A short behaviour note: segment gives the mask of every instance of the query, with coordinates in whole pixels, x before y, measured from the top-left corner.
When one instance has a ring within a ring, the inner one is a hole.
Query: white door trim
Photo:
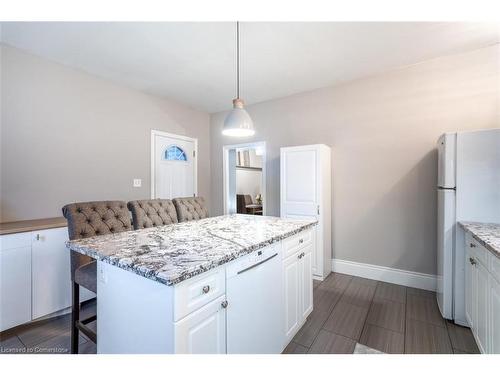
[[[175,134],[153,129],[151,132],[151,146],[150,150],[151,154],[151,164],[150,168],[151,178],[151,199],[155,199],[155,159],[156,155],[155,144],[155,138],[157,135],[166,137],[173,138],[185,141],[193,141],[194,145],[194,150],[195,154],[193,158],[194,180],[193,178],[194,188],[194,193],[197,197],[198,193],[197,174],[198,146],[198,142],[197,138],[180,135]]]
[[[227,196],[229,189],[228,161],[229,155],[229,150],[239,148],[257,148],[259,147],[263,149],[262,162],[262,192],[261,192],[263,204],[263,215],[265,216],[267,211],[266,209],[267,205],[266,192],[266,156],[267,152],[266,147],[266,141],[261,141],[259,142],[254,142],[238,144],[228,145],[223,146],[222,153],[223,151],[223,214],[228,214],[227,200]]]
[[[431,291],[436,291],[437,279],[436,275],[422,273],[375,265],[371,264],[361,263],[338,259],[332,259],[332,271],[335,272],[380,281]]]

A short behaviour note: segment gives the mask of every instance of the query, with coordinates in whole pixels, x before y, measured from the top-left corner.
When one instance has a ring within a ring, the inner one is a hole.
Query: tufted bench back
[[[179,222],[189,221],[202,219],[208,217],[209,215],[204,198],[200,197],[188,197],[186,198],[174,198],[173,201],[177,214]]]
[[[176,223],[178,222],[176,210],[174,205],[171,200],[165,199],[156,199],[152,200],[137,200],[128,202],[127,207],[131,211],[134,229],[139,229],[165,225]]]
[[[71,240],[127,231],[132,229],[130,214],[124,201],[98,201],[96,202],[88,202],[74,203],[66,205],[62,208],[63,216],[67,219],[69,238]],[[92,261],[92,258],[71,251],[71,271],[72,279],[77,268]]]

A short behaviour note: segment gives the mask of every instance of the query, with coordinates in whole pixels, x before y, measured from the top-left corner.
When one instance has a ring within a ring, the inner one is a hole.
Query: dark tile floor
[[[15,354],[22,353],[45,354],[70,354],[70,314],[66,314],[58,317],[21,326],[15,328],[0,334],[0,354]],[[96,345],[85,336],[80,333],[79,346],[79,353],[84,354],[96,354]],[[81,318],[84,319],[95,314],[96,305],[94,301],[82,305]],[[95,321],[88,326],[95,330]]]
[[[321,283],[315,281],[314,292],[314,309],[304,325],[283,353],[353,353],[356,342],[387,353],[479,353],[470,329],[456,325],[443,319],[439,312],[434,293],[426,291],[340,274],[331,274]],[[19,327],[0,334],[0,353],[70,353],[70,314],[60,317]],[[96,353],[96,345],[81,334],[79,353]],[[82,306],[82,318],[95,314],[95,302]]]
[[[352,353],[357,342],[386,353],[444,353],[471,354],[479,352],[470,329],[456,325],[442,318],[438,309],[435,293],[417,289],[340,274],[331,273],[323,282],[314,282],[314,309],[304,325],[283,353]]]

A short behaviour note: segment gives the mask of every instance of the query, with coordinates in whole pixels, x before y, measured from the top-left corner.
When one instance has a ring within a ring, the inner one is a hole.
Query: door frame
[[[193,169],[194,176],[193,180],[194,188],[194,192],[195,196],[198,196],[198,180],[197,176],[198,168],[197,164],[198,158],[198,139],[186,136],[180,135],[152,129],[151,132],[151,146],[150,150],[151,158],[150,168],[151,192],[151,199],[155,199],[155,161],[156,153],[155,136],[162,136],[176,139],[184,141],[192,141],[194,144]]]
[[[233,149],[242,148],[263,148],[262,161],[262,177],[261,181],[262,185],[262,189],[261,193],[263,202],[263,216],[265,216],[267,211],[266,206],[267,208],[267,196],[266,192],[267,188],[266,181],[266,156],[267,152],[266,147],[266,141],[259,141],[257,142],[242,143],[240,144],[224,145],[222,149],[223,155],[223,213],[224,215],[228,214],[228,205],[229,179],[228,161],[229,157],[229,151]]]

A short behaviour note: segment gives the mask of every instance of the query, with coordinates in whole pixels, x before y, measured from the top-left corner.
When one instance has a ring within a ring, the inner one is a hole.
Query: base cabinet
[[[32,265],[32,318],[37,319],[41,317],[69,307],[71,303],[70,255],[70,251],[65,247],[65,243],[68,239],[68,233],[66,228],[58,228],[56,229],[44,230],[31,233],[32,241],[31,257]]]
[[[62,227],[35,231],[4,235],[0,236],[0,332],[45,316],[57,313],[71,306],[70,252],[65,246],[68,236],[67,227]],[[94,293],[81,287],[80,300],[83,301],[96,297]]]
[[[175,323],[175,353],[198,354],[222,354],[226,352],[226,313],[223,304],[226,298],[225,295],[213,301],[179,321]]]
[[[490,283],[489,290],[490,302],[489,315],[490,319],[489,323],[490,339],[490,353],[500,353],[500,282],[490,275]]]
[[[468,234],[466,238],[465,283],[465,297],[466,317],[470,326],[479,349],[483,353],[500,353],[500,282],[496,271],[500,265],[500,258],[498,258],[482,246]]]
[[[286,342],[290,341],[298,330],[299,324],[299,279],[300,275],[299,268],[299,262],[296,256],[291,256],[283,262],[284,293],[285,315],[285,338]]]
[[[16,326],[31,321],[31,250],[29,234],[24,234],[15,238],[10,235],[2,236],[1,240],[0,255],[0,332]]]
[[[312,249],[314,248],[314,244],[308,242],[304,243],[298,236],[296,250],[291,256],[287,248],[283,249],[283,254],[288,257],[284,259],[283,264],[284,297],[285,311],[285,338],[284,347],[289,343],[301,327],[313,309]],[[283,246],[292,248],[294,245],[293,240],[284,242]]]

